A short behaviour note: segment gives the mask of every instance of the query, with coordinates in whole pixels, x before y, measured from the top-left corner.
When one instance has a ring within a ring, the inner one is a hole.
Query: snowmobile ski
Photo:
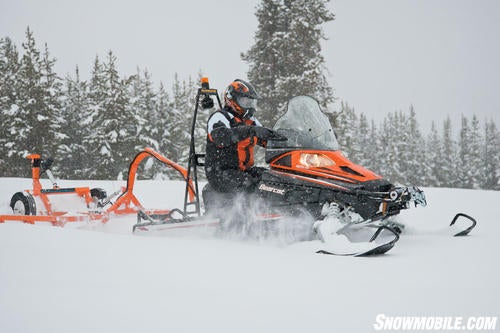
[[[466,236],[474,229],[477,224],[477,221],[472,217],[466,214],[462,213],[457,213],[450,224],[450,227],[456,227],[455,230],[460,230],[458,231],[454,231],[453,237],[457,237]],[[464,229],[460,228],[457,228],[457,221],[461,220],[465,220],[463,219],[459,219],[462,217],[471,222],[469,226]]]
[[[315,229],[322,243],[319,250],[315,253],[324,254],[346,256],[364,256],[384,254],[385,253],[392,249],[399,239],[399,234],[394,230],[387,226],[379,226],[375,232],[368,241],[362,241],[353,239],[355,235],[357,235],[360,230],[350,229],[344,229],[341,233],[338,231],[332,231],[328,222],[326,223],[317,224]],[[380,236],[385,230],[384,237]]]

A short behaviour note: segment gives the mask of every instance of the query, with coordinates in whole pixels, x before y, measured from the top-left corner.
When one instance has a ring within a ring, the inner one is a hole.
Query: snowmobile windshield
[[[335,135],[328,118],[321,110],[317,101],[311,97],[307,96],[300,96],[292,98],[288,103],[287,111],[276,123],[273,129],[287,137],[286,145],[291,148],[302,148],[324,150],[339,150],[339,146]]]

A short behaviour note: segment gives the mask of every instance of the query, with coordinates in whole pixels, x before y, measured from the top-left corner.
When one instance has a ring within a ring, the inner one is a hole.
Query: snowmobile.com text
[[[378,314],[375,319],[375,324],[372,325],[375,330],[401,331],[430,330],[455,331],[494,331],[497,325],[498,317],[478,316],[479,317],[429,316],[387,316],[384,314]]]

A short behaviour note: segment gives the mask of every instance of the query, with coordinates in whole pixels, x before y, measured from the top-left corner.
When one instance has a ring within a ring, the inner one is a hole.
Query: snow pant
[[[228,193],[245,192],[254,192],[260,180],[265,168],[253,167],[244,171],[237,169],[230,169],[218,170],[215,172],[207,173],[207,176],[209,183],[213,189],[218,192]]]

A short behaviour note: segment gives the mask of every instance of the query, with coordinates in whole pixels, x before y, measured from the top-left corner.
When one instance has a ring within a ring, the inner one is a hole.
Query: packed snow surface
[[[388,254],[372,257],[346,257],[315,254],[304,243],[293,246],[278,246],[272,243],[253,241],[241,241],[196,235],[151,237],[132,235],[131,229],[136,220],[135,216],[115,218],[105,224],[68,224],[63,228],[43,224],[31,225],[15,222],[0,224],[0,332],[62,332],[149,332],[373,332],[376,316],[500,316],[500,273],[498,256],[500,252],[500,192],[429,188],[425,190],[429,205],[425,208],[415,208],[402,212],[398,220],[408,226],[397,245]],[[137,196],[148,208],[179,208],[183,195],[183,183],[169,181],[138,181]],[[453,238],[445,230],[456,212],[468,213],[477,219],[478,225],[469,237]],[[9,202],[13,193],[31,187],[30,179],[0,178],[0,214],[10,212]],[[78,186],[101,187],[111,193],[123,186],[124,182],[76,181],[60,181],[61,186]]]

